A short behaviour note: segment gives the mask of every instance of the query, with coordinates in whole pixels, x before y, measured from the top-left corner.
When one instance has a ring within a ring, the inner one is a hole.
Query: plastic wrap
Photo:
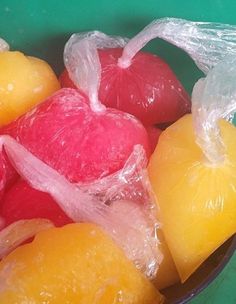
[[[0,231],[0,260],[25,241],[33,237],[39,232],[46,229],[50,228],[55,226],[49,220],[43,219],[34,219],[30,220],[23,220],[17,221]]]
[[[225,57],[227,55],[232,55],[236,54],[236,26],[232,25],[207,22],[194,22],[182,19],[172,18],[163,18],[154,21],[146,27],[133,39],[131,39],[125,48],[122,56],[119,61],[121,66],[125,66],[129,65],[134,55],[150,40],[156,38],[161,38],[186,51],[193,59],[198,67],[205,73],[206,73]]]
[[[146,170],[147,164],[147,160],[145,152],[141,146],[137,144],[134,148],[133,152],[128,159],[122,169],[106,177],[98,179],[91,183],[78,183],[79,187],[91,195],[95,195],[102,203],[109,205],[115,201],[125,200],[132,201],[139,204],[145,204],[149,203],[152,207],[154,200],[151,194],[150,184],[148,178]]]
[[[98,189],[97,185],[92,189],[93,194],[70,182],[56,171],[34,156],[22,146],[9,136],[2,136],[1,141],[9,158],[19,174],[31,184],[35,188],[41,191],[49,193],[55,200],[69,217],[76,222],[92,222],[99,225],[110,234],[115,241],[122,247],[129,259],[150,278],[154,277],[162,258],[158,248],[158,243],[156,232],[157,226],[155,204],[150,193],[148,193],[148,181],[144,164],[146,164],[145,153],[141,146],[136,146],[124,169],[111,177],[111,182],[107,177],[106,182],[101,181],[101,185],[106,185],[105,188],[109,185],[113,184],[115,191],[115,185],[117,185],[116,191],[106,194],[101,191],[97,194]],[[138,187],[138,198],[136,198],[136,191],[130,194],[127,188],[127,178],[132,185],[136,183],[136,190]],[[122,194],[117,196],[118,191]]]
[[[235,83],[236,75],[236,55],[234,56],[226,57],[223,61],[219,62],[208,74],[206,78],[198,80],[194,87],[192,97],[192,108],[194,123],[196,138],[197,142],[204,152],[205,155],[210,163],[219,163],[225,161],[225,147],[221,137],[220,130],[218,123],[219,119],[225,119],[231,121],[232,120],[236,111],[236,87]]]
[[[1,38],[0,39],[0,52],[7,51],[9,50],[9,46],[7,42]]]

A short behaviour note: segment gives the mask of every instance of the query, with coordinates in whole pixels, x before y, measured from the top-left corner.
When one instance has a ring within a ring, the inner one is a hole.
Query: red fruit
[[[57,226],[62,226],[69,223],[73,222],[63,211],[53,199],[49,194],[33,189],[28,183],[22,180],[18,180],[5,194],[1,203],[0,214],[5,220],[5,224],[8,225],[14,222],[22,219],[45,218],[50,220]]]
[[[155,126],[150,126],[146,127],[146,128],[149,138],[150,145],[151,151],[151,152],[155,152],[154,151],[156,147],[160,136],[162,132],[163,131],[159,129]]]
[[[77,89],[77,88],[73,82],[70,78],[66,69],[61,73],[61,74],[59,78],[59,82],[64,85],[62,87],[68,88],[72,88]]]
[[[115,108],[130,113],[140,119],[144,125],[152,125],[166,122],[175,121],[186,113],[190,111],[190,100],[188,95],[168,65],[161,59],[155,55],[143,52],[138,52],[132,61],[131,65],[127,68],[120,68],[117,63],[122,54],[123,48],[109,49],[99,50],[99,54],[102,70],[101,83],[99,93],[99,97],[103,104],[109,107]],[[62,87],[74,87],[74,85],[65,71],[61,80]]]
[[[88,98],[77,90],[73,89],[61,89],[37,107],[1,130],[1,134],[9,134],[36,156],[68,178],[70,182],[87,181],[91,181],[112,173],[122,168],[133,150],[134,145],[138,144],[142,144],[148,155],[150,154],[148,136],[144,127],[135,117],[117,110],[108,108],[101,112],[93,112],[90,108],[88,102]]]

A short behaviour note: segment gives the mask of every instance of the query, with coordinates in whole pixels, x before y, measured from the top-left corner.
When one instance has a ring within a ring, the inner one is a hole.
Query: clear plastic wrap
[[[41,191],[49,193],[69,217],[76,222],[92,222],[99,225],[110,234],[113,239],[122,247],[129,259],[150,278],[154,277],[163,257],[158,248],[158,241],[156,233],[158,226],[156,218],[156,206],[151,194],[147,177],[145,152],[141,146],[136,146],[126,165],[121,171],[94,184],[91,191],[86,187],[84,188],[70,182],[56,171],[34,156],[22,146],[9,136],[2,136],[1,141],[4,146],[6,152],[13,165],[20,175],[30,183],[32,187]],[[105,189],[111,185],[114,185],[110,192],[106,193]],[[127,189],[129,185],[133,192]]]
[[[219,163],[225,160],[225,147],[221,137],[220,130],[218,123],[221,118],[231,121],[232,120],[236,111],[236,87],[235,83],[236,75],[236,55],[227,57],[216,65],[207,75],[206,78],[201,79],[195,84],[192,95],[192,109],[196,138],[197,142],[204,152],[205,155],[210,163]]]
[[[206,22],[194,22],[182,19],[172,18],[163,18],[154,21],[146,27],[133,39],[131,39],[124,49],[123,56],[119,59],[120,65],[125,66],[129,65],[132,58],[149,40],[156,38],[161,38],[186,51],[193,59],[198,67],[205,73],[206,73],[225,57],[227,55],[232,55],[236,54],[236,26],[234,25]]]
[[[7,42],[1,38],[0,39],[0,52],[7,51],[8,51],[10,47],[9,46]]]
[[[34,219],[30,220],[20,220],[8,226],[2,230],[0,232],[0,259],[2,259],[3,258],[17,247],[24,242],[33,237],[39,232],[46,229],[53,227],[54,227],[53,223],[48,220],[44,219]]]
[[[144,151],[141,146],[138,145],[134,147],[133,153],[132,153],[122,169],[106,177],[98,179],[91,183],[79,183],[78,186],[85,191],[91,195],[95,195],[102,203],[109,205],[115,201],[125,200],[132,201],[139,204],[145,204],[149,202],[152,207],[153,203],[153,199],[149,181],[146,170],[147,164],[147,159]]]

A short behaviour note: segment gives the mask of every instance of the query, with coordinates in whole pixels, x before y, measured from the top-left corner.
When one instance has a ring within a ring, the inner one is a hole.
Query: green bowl
[[[134,1],[120,0],[81,1],[77,0],[66,1],[54,0],[0,0],[0,36],[9,42],[11,48],[45,59],[50,63],[57,73],[61,72],[63,67],[63,48],[66,41],[72,33],[97,29],[110,34],[131,37],[154,19],[162,17],[178,17],[198,21],[212,21],[236,24],[236,0],[190,0],[186,1],[168,0],[163,1],[157,0]],[[235,251],[236,243],[236,237],[232,237],[229,241],[216,251],[184,285],[177,285],[163,291],[167,298],[167,302],[173,304],[188,302],[207,286],[215,278],[228,262]],[[168,62],[186,88],[190,92],[196,80],[202,75],[188,56],[178,49],[160,40],[150,42],[146,49],[160,56]],[[194,301],[194,303],[209,303],[220,304],[224,302],[228,304],[236,303],[236,290],[232,287],[236,285],[236,262],[235,257],[224,275],[232,278],[224,283],[221,288],[216,288],[212,294],[212,289],[207,290]]]

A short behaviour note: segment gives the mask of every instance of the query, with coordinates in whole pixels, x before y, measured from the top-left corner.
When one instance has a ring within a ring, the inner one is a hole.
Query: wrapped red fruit
[[[139,51],[147,42],[155,37],[152,29],[146,28],[126,44],[127,40],[119,37],[110,37],[98,32],[90,32],[86,34],[89,36],[103,35],[103,40],[98,39],[97,44],[102,73],[101,76],[101,84],[99,90],[99,97],[106,106],[118,109],[129,113],[140,119],[144,125],[150,125],[168,122],[175,121],[186,113],[190,111],[190,103],[188,95],[179,81],[168,65],[160,58],[153,54]],[[74,74],[68,74],[65,69],[60,78],[62,87],[79,87],[81,83],[74,83]]]
[[[149,142],[147,132],[140,122],[132,116],[114,109],[106,109],[98,112],[94,111],[90,108],[88,98],[82,93],[74,89],[61,89],[38,106],[6,127],[1,129],[1,134],[8,134],[15,138],[35,155],[67,177],[72,182],[88,182],[107,175],[121,169],[131,153],[135,144],[142,144],[149,156]]]

